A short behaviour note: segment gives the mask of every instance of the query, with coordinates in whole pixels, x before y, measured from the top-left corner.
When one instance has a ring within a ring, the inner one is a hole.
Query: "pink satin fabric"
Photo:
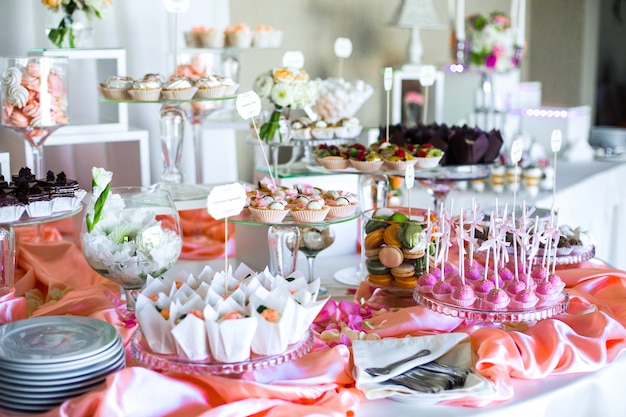
[[[59,416],[76,417],[121,415],[190,417],[213,416],[353,416],[365,398],[354,386],[350,347],[340,344],[330,348],[317,339],[314,350],[301,359],[234,379],[224,377],[159,373],[134,365],[129,355],[128,368],[109,377],[105,386],[73,399],[43,415],[47,417]],[[496,383],[500,399],[505,400],[515,395],[511,378],[540,379],[550,375],[593,371],[611,362],[626,346],[626,272],[606,268],[591,262],[588,268],[562,269],[558,272],[567,285],[571,301],[568,312],[558,317],[541,321],[533,326],[510,329],[474,326],[415,305],[405,297],[399,302],[410,306],[396,306],[369,319],[368,331],[383,337],[393,337],[461,331],[469,333],[478,371]],[[45,241],[37,240],[31,230],[20,231],[16,291],[0,293],[0,324],[27,317],[28,311],[27,295],[38,290],[42,300],[31,316],[71,314],[100,318],[114,324],[128,345],[137,326],[132,317],[126,313],[117,287],[92,271],[75,245],[50,232],[44,236]],[[354,298],[378,305],[392,304],[398,298],[362,283]],[[465,397],[449,403],[456,405],[478,407],[491,405],[494,401]]]
[[[225,222],[213,219],[207,212],[205,208],[196,210],[190,210],[180,211],[181,224],[183,231],[183,247],[180,259],[185,260],[191,260],[214,259],[223,258],[227,250],[228,257],[235,257],[235,245],[234,236],[235,228],[233,223],[228,223],[228,240],[227,245],[223,244],[226,236]]]

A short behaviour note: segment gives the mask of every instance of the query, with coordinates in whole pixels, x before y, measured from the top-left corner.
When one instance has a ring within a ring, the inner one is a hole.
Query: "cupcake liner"
[[[312,128],[311,130],[311,134],[313,138],[320,139],[331,139],[335,137],[335,128]]]
[[[289,210],[281,210],[261,209],[250,207],[248,208],[256,221],[263,223],[279,223],[283,221],[283,220],[289,212]]]
[[[451,301],[460,306],[465,307],[471,306],[477,299],[477,297],[475,296],[469,299],[462,299],[464,300],[453,298],[455,297],[450,297]]]
[[[311,133],[311,129],[308,127],[301,129],[293,129],[291,130],[293,139],[306,140],[311,139],[312,137]]]
[[[20,205],[15,205],[0,207],[0,223],[10,223],[19,220],[27,208],[23,205],[19,204]]]
[[[100,92],[105,99],[116,100],[130,100],[131,98],[129,94],[128,89],[118,88],[110,88],[100,85],[99,88]]]
[[[408,165],[415,165],[415,159],[412,160],[404,161],[392,161],[384,160],[383,162],[386,169],[393,171],[404,171]]]
[[[128,92],[129,95],[132,100],[143,101],[159,101],[161,93],[161,89],[129,89]]]
[[[226,85],[224,96],[227,97],[234,96],[237,92],[240,86],[240,84],[234,84],[230,85]]]
[[[415,167],[419,169],[428,169],[437,167],[442,157],[429,157],[431,158],[423,157],[417,157],[416,160]]]
[[[320,164],[325,168],[331,170],[336,170],[345,169],[349,167],[350,163],[348,159],[341,157],[337,157],[332,156],[319,159]]]
[[[222,98],[225,94],[226,86],[221,85],[214,87],[202,87],[198,88],[193,98],[200,98],[204,99],[215,98]]]
[[[320,210],[309,210],[305,209],[301,210],[292,210],[291,213],[292,216],[295,221],[301,223],[316,223],[321,222],[325,219],[328,214],[330,210],[330,206],[324,206],[324,208]]]
[[[417,286],[418,290],[422,293],[431,294],[433,289],[433,286],[431,285],[423,285],[417,284]]]
[[[252,42],[252,33],[249,31],[238,31],[236,32],[227,32],[225,35],[225,42],[226,46],[243,48],[247,48],[251,46]]]
[[[370,172],[379,171],[383,164],[383,160],[375,161],[359,161],[350,159],[350,164],[357,170],[363,172]]]
[[[33,218],[46,217],[52,215],[53,204],[52,200],[47,200],[45,201],[39,201],[31,202],[27,205],[26,210],[29,217]]]
[[[331,206],[327,216],[331,218],[340,218],[352,216],[355,213],[357,206],[356,204],[349,204],[351,205],[335,206]]]
[[[528,309],[534,307],[539,301],[538,297],[536,299],[524,302],[519,301],[515,299],[511,300],[510,306],[515,308],[524,309]]]
[[[185,89],[174,89],[170,90],[166,89],[162,89],[162,95],[165,100],[188,100],[192,99],[197,90],[197,86]]]
[[[220,31],[209,31],[211,32],[202,33],[197,37],[202,47],[211,48],[220,48],[224,47],[225,43],[225,37],[224,32]]]

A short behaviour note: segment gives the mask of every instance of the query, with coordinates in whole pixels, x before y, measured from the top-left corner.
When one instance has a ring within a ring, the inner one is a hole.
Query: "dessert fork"
[[[415,354],[406,358],[400,360],[383,367],[372,367],[363,369],[370,375],[375,376],[388,375],[393,370],[404,363],[408,362],[421,357],[429,355],[432,352],[428,349],[422,349]]]

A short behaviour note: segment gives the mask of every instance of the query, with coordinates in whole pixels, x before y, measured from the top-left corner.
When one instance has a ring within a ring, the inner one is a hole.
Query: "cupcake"
[[[415,165],[416,161],[414,157],[405,149],[398,148],[392,154],[384,157],[383,162],[386,169],[393,171],[401,171],[405,170],[407,166],[411,165]]]
[[[197,38],[200,45],[199,46],[207,48],[223,48],[225,44],[225,35],[223,31],[213,27],[209,28],[204,28],[204,30],[198,34]]]
[[[356,138],[361,132],[363,127],[358,119],[353,117],[348,118],[343,118],[339,120],[336,124],[335,129],[335,136],[339,138]]]
[[[289,212],[284,202],[269,196],[265,196],[267,201],[267,197],[271,199],[266,205],[264,200],[262,205],[251,205],[248,209],[256,221],[263,223],[281,223]]]
[[[324,221],[330,210],[329,206],[325,205],[323,201],[322,202],[314,200],[309,202],[304,208],[292,208],[291,214],[295,221],[301,223],[318,223]]]
[[[229,47],[246,48],[250,47],[252,43],[252,34],[250,28],[244,23],[240,23],[233,27],[227,27],[225,30],[225,45]]]
[[[149,74],[140,80],[134,81],[131,88],[127,92],[133,100],[142,101],[158,101],[161,95],[162,83],[157,74]]]
[[[443,150],[436,148],[431,144],[424,144],[420,146],[416,153],[416,160],[415,164],[416,168],[423,169],[429,169],[437,167],[443,156]]]
[[[362,151],[353,156],[350,157],[350,163],[357,171],[366,172],[374,172],[378,171],[382,168],[383,164],[383,159],[381,155],[376,152],[368,152]]]
[[[131,98],[127,91],[132,87],[133,82],[132,78],[125,76],[119,76],[109,76],[104,82],[99,85],[100,92],[105,99],[116,100],[130,100]]]
[[[166,100],[188,100],[192,98],[196,92],[197,88],[189,78],[185,77],[175,77],[163,85],[162,92],[163,98]]]
[[[350,165],[348,158],[344,155],[329,155],[318,159],[319,163],[325,168],[331,170],[339,170],[348,168]]]
[[[193,98],[220,98],[225,95],[226,87],[216,76],[212,75],[206,75],[195,81],[194,85],[198,88]]]
[[[314,122],[311,128],[311,134],[313,138],[320,139],[331,139],[335,137],[335,131],[334,127],[330,126],[326,121],[322,120],[317,120],[319,121]]]
[[[330,207],[328,217],[333,218],[338,218],[353,216],[357,207],[357,201],[355,196],[351,193],[343,191],[331,191],[326,192],[324,196],[326,205]]]
[[[254,34],[253,32],[252,46],[262,48],[279,48],[282,41],[283,32],[275,29],[271,26],[259,24],[255,29]]]
[[[311,120],[307,118],[300,118],[293,121],[291,125],[292,139],[307,140],[312,138],[310,123],[311,125]]]
[[[224,87],[224,96],[227,97],[234,96],[237,92],[239,88],[239,84],[237,83],[232,79],[228,77],[218,76],[217,77],[221,83]]]

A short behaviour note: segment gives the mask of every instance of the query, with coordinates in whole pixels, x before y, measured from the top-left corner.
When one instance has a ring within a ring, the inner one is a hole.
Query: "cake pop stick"
[[[335,40],[334,46],[334,50],[335,54],[339,59],[339,68],[338,75],[339,79],[343,79],[343,69],[344,59],[349,58],[352,52],[353,48],[352,41],[348,38],[340,37]]]
[[[427,220],[426,241],[426,273],[430,272],[429,271],[430,248],[432,232],[431,226],[430,212],[430,208],[428,208],[427,213]]]
[[[511,151],[510,155],[511,157],[511,161],[514,165],[514,173],[513,196],[513,212],[515,212],[517,191],[518,189],[518,178],[517,171],[519,166],[519,162],[521,161],[523,150],[522,141],[521,139],[517,139],[513,141],[511,147]]]
[[[392,77],[392,67],[386,67],[384,71],[384,89],[386,92],[386,133],[384,141],[385,142],[389,141],[390,107],[390,91],[392,87],[393,82]]]
[[[463,215],[463,211],[461,208],[460,217],[460,222],[458,243],[459,257],[459,269],[460,273],[461,281],[464,286],[465,283],[464,260],[464,251],[465,253],[464,244],[464,232]]]
[[[538,224],[538,215],[534,226],[533,237],[533,241],[531,244],[531,248],[529,252],[528,267],[526,277],[526,288],[529,288],[530,283],[533,260],[537,252],[539,244],[538,236],[537,232]]]

